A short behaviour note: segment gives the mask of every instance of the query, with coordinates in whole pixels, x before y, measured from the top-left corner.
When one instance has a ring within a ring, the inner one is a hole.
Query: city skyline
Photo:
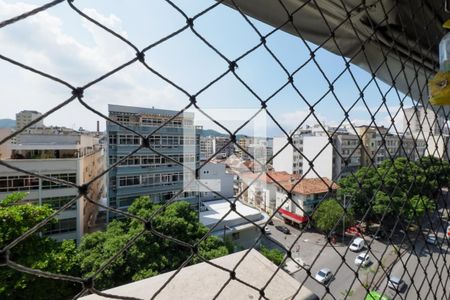
[[[134,57],[128,46],[72,13],[70,7],[58,6],[13,26],[6,28],[0,32],[0,53],[67,81],[76,86],[81,86]],[[309,113],[309,107],[305,100],[311,104],[324,97],[315,107],[316,117],[330,125],[337,125],[345,114],[336,101],[336,97],[340,99],[353,124],[370,124],[371,117],[361,99],[356,99],[357,90],[369,82],[364,92],[369,110],[374,114],[378,109],[377,103],[381,96],[378,87],[386,96],[386,107],[381,107],[375,118],[377,124],[391,125],[387,109],[393,113],[399,108],[398,100],[404,97],[390,91],[389,86],[376,79],[371,81],[371,75],[354,65],[349,68],[355,76],[358,86],[350,79],[350,73],[346,72],[337,79],[339,72],[346,64],[340,57],[321,49],[315,54],[323,63],[323,71],[330,80],[335,80],[333,94],[328,89],[328,84],[314,62],[310,62],[292,77],[300,95],[290,86],[285,87],[267,103],[267,109],[287,131],[292,130],[303,120],[312,125],[317,121]],[[85,91],[84,101],[102,113],[107,114],[107,104],[127,104],[135,106],[180,109],[188,104],[189,100],[185,95],[138,64],[134,64]],[[159,47],[146,53],[146,62],[191,94],[196,93],[229,67],[222,59],[191,33],[184,32],[169,42],[168,47]],[[142,48],[184,25],[184,20],[176,10],[164,3],[156,3],[151,12],[134,9],[146,3],[141,1],[125,6],[105,1],[99,1],[94,3],[77,3],[83,12],[100,21]],[[72,94],[67,88],[0,60],[0,65],[8,76],[0,75],[5,102],[0,118],[8,118],[18,111],[26,109],[37,109],[44,112],[68,98]],[[221,5],[196,21],[196,29],[225,55],[233,59],[259,42],[259,37],[251,28],[241,30],[245,21],[235,10]],[[267,99],[287,81],[287,77],[265,49],[261,48],[239,62],[236,72],[262,100]],[[228,74],[197,97],[197,104],[203,109],[260,109],[260,101],[232,75]],[[309,57],[309,49],[294,36],[278,31],[267,38],[267,45],[277,56],[290,72],[294,72],[302,61]],[[99,117],[86,109],[79,103],[73,102],[47,118],[47,122],[73,128],[94,129]],[[0,3],[0,19],[6,19],[36,5],[3,0]],[[216,2],[203,0],[186,6],[181,0],[174,2],[193,16]],[[250,19],[261,33],[267,34],[271,27],[258,21]],[[270,119],[266,125],[271,136],[281,133]],[[219,23],[230,24],[226,33],[218,40]],[[14,89],[12,82],[23,82],[23,89]],[[168,24],[168,28],[154,27],[154,22]],[[207,66],[204,72],[197,73],[196,65]],[[407,107],[414,103],[407,97],[404,101]],[[138,21],[145,21],[150,30],[146,30]],[[83,116],[76,119],[67,117],[72,115]],[[101,121],[101,130],[106,127]],[[314,49],[314,44],[306,43]]]

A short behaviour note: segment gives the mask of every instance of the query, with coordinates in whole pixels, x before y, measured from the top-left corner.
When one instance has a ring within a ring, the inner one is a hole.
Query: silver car
[[[323,284],[326,284],[332,277],[332,273],[330,269],[326,268],[323,268],[318,271],[319,272],[315,275],[315,279],[319,282]]]
[[[406,284],[405,283],[400,277],[395,276],[392,276],[388,277],[388,287],[395,290],[400,291],[401,291]]]

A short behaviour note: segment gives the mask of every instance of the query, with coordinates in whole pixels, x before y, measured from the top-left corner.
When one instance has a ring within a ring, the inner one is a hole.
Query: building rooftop
[[[338,185],[327,178],[323,177],[324,178],[304,178],[296,185],[297,181],[284,183],[281,183],[285,189],[290,190],[295,185],[293,192],[300,194],[306,195],[315,194],[325,193],[329,191],[329,187],[333,190],[337,190],[339,187]]]
[[[304,287],[296,294],[301,284],[281,269],[277,272],[277,266],[271,262],[256,250],[252,249],[236,270],[236,278],[248,284],[246,285],[236,280],[232,280],[226,284],[230,277],[230,273],[207,263],[201,263],[183,268],[167,285],[156,298],[161,299],[193,299],[200,300],[213,299],[225,285],[218,299],[260,299],[259,291],[247,286],[249,285],[262,289],[269,280],[271,281],[264,290],[266,299],[302,299],[306,300],[319,299],[311,291]],[[107,294],[145,299],[151,298],[169,279],[176,272],[173,271],[104,291]],[[229,270],[234,268],[247,251],[246,250],[211,260],[211,262]],[[93,294],[79,299],[88,300],[111,299]],[[274,273],[274,278],[270,280]]]
[[[218,223],[220,224],[215,228],[223,229],[224,224],[225,225],[230,227],[244,224],[249,223],[246,219],[242,218],[239,214],[243,215],[248,219],[254,222],[263,221],[267,219],[265,215],[258,210],[252,207],[246,205],[241,202],[234,199],[229,199],[230,202],[235,203],[236,207],[236,211],[232,211],[227,215],[230,210],[230,203],[222,198],[222,200],[208,201],[202,203],[208,210],[200,212],[200,222],[206,226],[211,227]],[[220,220],[226,215],[222,221]]]
[[[156,115],[173,116],[179,113],[179,111],[172,110],[168,110],[153,108],[146,108],[129,106],[119,105],[109,104],[108,107],[108,111],[111,112],[116,112],[138,114],[152,114]],[[184,112],[182,115],[186,118],[192,118],[194,117],[194,113],[192,112]]]
[[[259,178],[256,180],[262,181],[266,183],[272,183],[275,181],[274,180],[278,182],[287,182],[293,180],[299,180],[300,176],[299,175],[291,174],[285,171],[270,171],[266,173],[264,173],[260,176],[259,177],[259,173],[255,173],[251,172],[242,173],[241,176],[244,180],[248,178],[250,182],[257,178]]]

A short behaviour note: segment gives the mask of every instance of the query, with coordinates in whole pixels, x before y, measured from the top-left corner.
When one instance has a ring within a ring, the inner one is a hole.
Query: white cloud
[[[75,86],[81,86],[93,80],[133,58],[136,52],[123,42],[83,18],[81,27],[77,29],[83,38],[82,40],[68,33],[61,18],[48,10],[6,27],[0,29],[0,53],[15,60],[60,78]],[[173,87],[154,76],[139,63],[135,63],[93,86],[86,91],[85,101],[103,113],[107,113],[107,103],[142,106],[168,107],[178,109],[186,105],[188,99]],[[36,109],[44,112],[70,96],[71,90],[64,88],[60,88],[53,82],[10,65],[0,73],[0,82],[5,82],[4,77],[10,77],[27,87],[21,90],[5,88],[0,100],[3,106],[1,118],[12,117],[20,109]],[[82,105],[70,106],[74,113],[83,114],[83,118],[75,120],[57,112],[46,120],[46,124],[71,126],[76,121],[76,126],[91,128],[98,117],[88,114]],[[113,14],[105,15],[90,7],[82,11],[125,37],[127,33],[122,27],[122,20]],[[0,20],[4,20],[34,8],[34,5],[19,3],[10,4],[0,0]],[[7,99],[15,101],[4,101]]]

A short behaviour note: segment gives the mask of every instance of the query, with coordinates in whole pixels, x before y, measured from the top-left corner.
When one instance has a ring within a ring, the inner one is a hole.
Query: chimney
[[[97,120],[97,133],[101,132],[100,131],[100,121]]]

